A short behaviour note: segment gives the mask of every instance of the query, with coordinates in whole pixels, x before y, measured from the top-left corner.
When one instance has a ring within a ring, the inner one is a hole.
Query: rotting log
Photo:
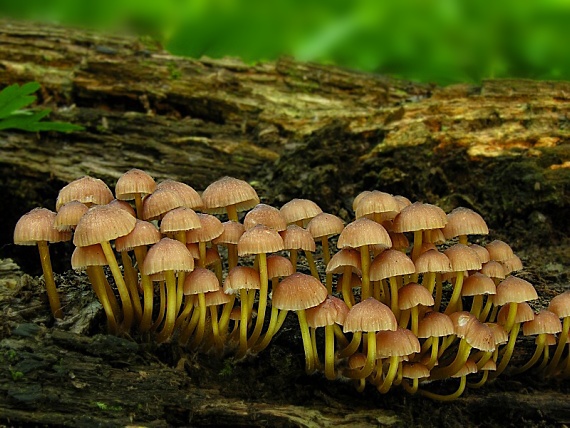
[[[543,308],[550,296],[568,287],[568,259],[570,156],[568,138],[570,83],[521,80],[490,80],[478,85],[458,85],[442,88],[281,58],[275,63],[248,65],[233,59],[192,59],[176,57],[141,39],[47,25],[0,21],[0,86],[36,80],[42,84],[39,104],[55,109],[50,118],[82,124],[87,130],[71,134],[0,132],[0,197],[8,209],[0,241],[0,255],[10,255],[13,226],[21,214],[38,205],[53,208],[58,189],[67,182],[87,173],[105,180],[111,187],[119,175],[133,167],[143,168],[158,179],[180,179],[200,190],[221,175],[232,175],[252,181],[265,201],[278,205],[294,197],[309,197],[326,209],[350,219],[352,197],[360,190],[376,188],[441,205],[447,212],[457,204],[475,208],[487,219],[495,234],[519,239],[511,243],[532,267],[522,274],[537,286]],[[153,426],[234,424],[268,426],[436,425],[449,413],[449,407],[397,393],[363,398],[349,385],[303,375],[301,343],[292,323],[268,350],[255,359],[237,365],[198,355],[185,355],[173,345],[159,348],[101,335],[102,314],[87,286],[68,272],[58,282],[64,283],[63,298],[70,317],[54,327],[36,280],[19,275],[0,284],[0,374],[0,423],[14,425],[110,426],[136,424]],[[500,424],[498,416],[509,413],[512,423],[569,424],[568,383],[549,385],[514,379],[473,392],[453,404],[463,424]],[[550,245],[552,240],[562,242],[545,254],[526,250],[527,244]],[[118,355],[101,354],[101,350],[117,348]],[[157,402],[149,401],[149,388]]]

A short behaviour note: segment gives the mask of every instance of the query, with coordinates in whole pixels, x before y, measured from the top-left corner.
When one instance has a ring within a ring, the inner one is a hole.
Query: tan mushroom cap
[[[548,309],[556,314],[560,318],[564,318],[570,316],[570,291],[566,291],[552,298],[549,304]]]
[[[499,240],[494,240],[486,245],[485,247],[488,251],[490,256],[490,260],[501,261],[507,260],[513,258],[515,255],[513,251],[509,245],[503,241]]]
[[[173,271],[192,271],[194,268],[194,260],[185,245],[178,241],[168,238],[163,238],[150,248],[145,258],[142,270],[144,274],[149,275],[155,274],[160,272]]]
[[[476,252],[482,264],[489,262],[490,260],[490,256],[488,250],[484,247],[481,246],[477,244],[470,244],[469,247],[470,248]]]
[[[398,290],[398,305],[400,310],[406,310],[416,306],[422,305],[427,307],[432,306],[435,304],[432,294],[423,286],[413,282],[410,282]]]
[[[350,248],[344,248],[333,255],[326,268],[326,273],[332,273],[336,274],[344,272],[344,266],[350,266],[353,272],[358,275],[362,275],[361,268],[361,258],[360,253],[358,250]]]
[[[453,210],[447,215],[448,221],[443,230],[444,235],[446,239],[450,239],[460,235],[487,235],[489,231],[486,223],[482,216],[469,208],[459,207]]]
[[[557,344],[557,340],[556,335],[552,334],[546,334],[545,343],[546,346],[552,346]],[[537,337],[535,340],[535,344],[538,344],[538,342],[540,339],[538,336]],[[570,337],[567,339],[567,343],[569,343],[570,339]]]
[[[203,202],[202,199],[196,190],[190,186],[184,183],[177,181],[168,179],[161,182],[157,185],[157,189],[164,189],[171,190],[177,193],[182,200],[183,205],[182,206],[196,210],[200,210],[203,206]]]
[[[246,230],[249,230],[258,224],[262,224],[279,232],[284,230],[287,228],[287,224],[279,209],[266,204],[258,204],[244,216],[243,224]]]
[[[519,303],[538,299],[537,293],[533,285],[527,281],[510,275],[509,277],[500,282],[496,289],[496,294],[493,301],[495,305],[499,306],[507,303],[514,302]]]
[[[67,203],[60,208],[55,217],[53,225],[58,231],[69,231],[76,226],[80,219],[85,213],[88,209],[87,205],[75,200]]]
[[[306,317],[309,327],[316,328],[335,324],[343,325],[349,311],[348,307],[344,301],[336,297],[330,295],[321,303],[314,307],[307,309],[306,313]]]
[[[461,368],[460,370],[450,377],[456,378],[466,376],[470,374],[476,373],[478,369],[477,365],[473,360],[469,359],[465,363]]]
[[[371,214],[382,214],[382,218],[387,219],[394,218],[399,213],[400,207],[396,199],[390,194],[376,190],[373,190],[360,198],[356,206],[356,218],[364,217]]]
[[[101,205],[97,205],[90,208],[81,218],[76,227],[73,242],[76,246],[86,246],[113,240],[121,236],[128,235],[134,228],[137,220],[127,212],[115,206]]]
[[[517,323],[522,323],[533,320],[535,316],[534,312],[528,303],[522,302],[517,304],[517,310],[514,322]],[[504,305],[499,311],[497,315],[497,323],[501,325],[505,325],[507,320],[509,309],[509,305]]]
[[[155,191],[157,186],[154,179],[149,174],[142,170],[133,168],[123,174],[118,180],[115,187],[116,198],[120,200],[134,200],[136,194],[143,195],[148,195]]]
[[[444,250],[444,253],[450,260],[453,271],[457,272],[471,270],[477,270],[482,268],[482,264],[476,252],[466,245],[462,244],[456,244]]]
[[[365,366],[367,359],[367,355],[359,352],[352,354],[348,359],[348,363],[347,361],[348,368],[353,369],[360,369]]]
[[[487,295],[492,295],[496,294],[496,287],[494,281],[486,275],[477,272],[465,278],[462,288],[461,293],[464,296],[471,296],[489,294]]]
[[[313,201],[306,199],[300,199],[296,198],[282,205],[280,210],[287,223],[289,224],[312,219],[318,214],[322,213],[322,209]]]
[[[133,207],[126,201],[115,199],[114,199],[107,204],[109,206],[115,206],[127,212],[134,217],[136,217],[136,213]]]
[[[482,267],[479,272],[491,278],[502,279],[506,278],[506,274],[503,265],[499,262],[491,260],[482,265]]]
[[[224,228],[220,220],[212,215],[201,213],[197,213],[200,223],[200,227],[192,230],[188,230],[186,234],[186,240],[188,243],[199,242],[209,242],[223,234]]]
[[[102,180],[88,176],[84,176],[69,183],[60,190],[56,202],[56,212],[65,204],[71,201],[76,200],[89,206],[94,205],[104,205],[109,203],[114,197],[110,189]]]
[[[186,231],[200,228],[202,227],[200,218],[194,210],[184,207],[179,207],[165,213],[160,223],[160,232],[164,234],[166,233],[173,232]]]
[[[444,211],[440,208],[434,205],[420,202],[416,202],[411,205],[404,208],[400,212],[394,219],[393,224],[393,230],[396,232],[409,232],[421,230],[441,229],[447,224],[447,217]]]
[[[361,200],[366,196],[371,193],[371,191],[365,190],[356,195],[353,200],[352,207],[353,211],[356,212],[357,207]]]
[[[226,294],[236,294],[239,290],[246,289],[260,289],[260,279],[258,271],[250,267],[240,266],[236,266],[230,270],[223,284],[223,289]]]
[[[80,270],[84,269],[89,266],[104,266],[108,265],[108,263],[102,248],[100,244],[95,244],[90,246],[82,247],[75,247],[71,257],[71,265],[72,269],[76,270]]]
[[[278,255],[271,255],[266,258],[267,265],[268,279],[270,279],[289,276],[295,272],[295,270],[291,262],[288,258]]]
[[[249,210],[259,203],[259,198],[255,190],[250,184],[245,181],[231,177],[226,176],[210,184],[204,191],[202,195],[203,206],[206,211],[215,214],[220,214],[225,213],[226,207],[235,205],[237,212]]]
[[[184,285],[184,295],[192,295],[202,293],[214,292],[220,290],[220,285],[217,277],[214,272],[204,268],[198,267],[185,276]]]
[[[454,327],[455,334],[460,338],[464,338],[468,330],[473,322],[478,321],[476,317],[470,313],[466,311],[460,311],[458,312],[454,312],[449,315]]]
[[[378,281],[386,278],[412,274],[415,273],[415,266],[412,260],[407,255],[400,251],[391,249],[388,249],[376,256],[370,266],[370,271],[369,273],[371,281]]]
[[[491,330],[493,333],[495,341],[495,345],[499,345],[507,343],[509,339],[509,335],[503,326],[497,323],[485,323]]]
[[[395,330],[383,330],[376,333],[376,358],[385,358],[393,356],[406,356],[420,352],[421,348],[418,338],[410,330],[399,327]]]
[[[500,262],[503,266],[507,275],[507,273],[509,274],[513,272],[517,272],[522,270],[523,268],[523,264],[520,258],[516,255],[513,255],[515,256],[511,258]]]
[[[340,234],[344,228],[344,222],[338,217],[332,214],[322,212],[311,219],[307,225],[307,229],[314,239],[322,238]]]
[[[54,224],[56,213],[46,208],[34,208],[19,219],[15,227],[13,236],[14,244],[21,245],[35,245],[40,241],[53,242],[59,242],[71,240],[71,233],[67,231],[59,231],[54,228]]]
[[[391,239],[392,243],[392,248],[396,250],[402,251],[406,251],[409,247],[410,246],[408,238],[402,233],[390,232],[389,231],[389,235]]]
[[[451,261],[449,259],[445,254],[433,249],[425,252],[421,254],[415,261],[416,273],[437,272],[443,273],[452,271]]]
[[[359,331],[370,332],[368,331],[396,330],[397,326],[397,322],[395,316],[388,306],[371,297],[358,303],[351,308],[345,320],[343,332],[355,332]]]
[[[558,333],[562,331],[562,324],[557,314],[548,310],[543,310],[536,314],[535,313],[534,319],[526,322],[523,325],[523,334],[525,335],[550,334],[554,334]]]
[[[232,221],[227,221],[222,223],[224,230],[221,235],[211,241],[215,244],[233,244],[237,245],[241,236],[242,236],[245,231],[244,225],[240,223]]]
[[[350,223],[344,228],[337,241],[337,246],[340,250],[346,247],[353,248],[357,248],[366,245],[377,245],[386,248],[390,248],[392,243],[387,231],[382,225],[366,218],[360,218]]]
[[[286,229],[280,233],[283,240],[284,249],[289,250],[301,250],[313,252],[316,250],[316,245],[312,235],[305,229],[298,226],[294,224],[290,224]]]
[[[420,379],[429,377],[430,373],[429,369],[425,365],[418,362],[404,362],[402,366],[402,377],[410,379]]]
[[[450,317],[443,313],[433,311],[425,314],[424,318],[419,321],[418,328],[418,338],[439,337],[448,336],[455,333],[455,327]]]
[[[476,319],[470,324],[470,325],[466,332],[464,337],[467,343],[473,347],[473,348],[481,350],[485,352],[491,352],[495,350],[495,338],[493,332],[490,327]]]
[[[244,232],[238,243],[238,255],[241,256],[252,254],[270,253],[280,251],[284,249],[283,240],[277,231],[262,225],[258,225],[253,228]]]
[[[205,300],[205,307],[223,305],[230,302],[231,298],[227,293],[226,295],[221,287],[217,291],[207,292],[204,294]],[[194,306],[197,307],[199,306],[199,302],[196,298],[194,301]],[[241,316],[241,311],[240,314]]]
[[[143,211],[142,216],[144,220],[149,220],[158,219],[167,212],[176,208],[184,206],[184,202],[183,200],[176,191],[165,188],[163,189],[157,189],[143,200]]]
[[[281,280],[283,281],[273,290],[272,297],[272,305],[278,309],[285,310],[290,310],[294,311],[307,309],[318,305],[326,299],[327,295],[327,289],[321,282],[312,276],[297,272]]]
[[[361,277],[354,273],[351,273],[350,276],[349,288],[361,288],[362,284]],[[345,274],[341,274],[338,279],[335,290],[337,294],[342,294],[342,287],[344,279]]]
[[[126,235],[119,237],[115,240],[115,247],[117,251],[128,251],[136,247],[143,246],[152,245],[158,242],[163,237],[155,225],[149,222],[137,219],[134,227],[132,231]]]

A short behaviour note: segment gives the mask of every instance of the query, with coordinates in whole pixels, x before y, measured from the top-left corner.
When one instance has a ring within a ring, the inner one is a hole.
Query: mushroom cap
[[[252,254],[270,253],[280,251],[284,248],[283,240],[277,231],[266,226],[262,225],[258,225],[243,233],[238,242],[238,255],[241,256]]]
[[[556,314],[560,318],[564,318],[570,316],[570,291],[566,291],[552,298],[549,304],[548,309]]]
[[[461,207],[457,207],[448,214],[447,215],[448,221],[443,230],[443,234],[447,240],[460,235],[487,235],[489,232],[487,225],[483,218],[477,213],[469,208]]]
[[[500,282],[496,289],[496,294],[494,297],[493,303],[497,306],[504,305],[507,303],[514,302],[519,303],[538,299],[537,293],[533,285],[529,282],[523,279],[514,276],[510,276]]]
[[[63,205],[57,213],[54,220],[53,226],[59,231],[69,231],[76,226],[83,214],[88,210],[88,206],[81,202],[73,200]]]
[[[550,334],[554,334],[558,333],[562,331],[562,324],[559,318],[555,313],[548,310],[543,310],[536,314],[535,313],[534,319],[526,322],[523,325],[523,334],[525,335]]]
[[[184,290],[183,288],[184,295],[189,295],[213,292],[220,290],[220,285],[217,277],[215,273],[205,268],[198,267],[185,276],[184,285]]]
[[[526,302],[517,303],[517,309],[514,322],[517,323],[522,323],[533,320],[535,316],[534,312],[530,306]],[[497,318],[497,323],[501,325],[505,325],[506,323],[509,311],[509,305],[505,305],[498,311]]]
[[[457,312],[454,312],[449,315],[454,327],[455,334],[460,338],[464,338],[468,330],[473,323],[473,322],[477,320],[475,316],[470,313],[466,311],[461,311]]]
[[[361,276],[361,258],[360,253],[358,250],[350,248],[344,248],[333,255],[326,268],[326,273],[334,273],[336,274],[344,272],[344,266],[350,266],[353,272]]]
[[[503,241],[499,240],[494,240],[486,245],[485,247],[488,251],[490,256],[490,260],[501,261],[510,259],[514,257],[514,252],[508,244]]]
[[[133,168],[123,174],[118,180],[115,187],[116,198],[120,200],[134,200],[136,194],[143,195],[150,194],[156,190],[156,182],[149,174],[142,170]]]
[[[476,364],[473,360],[469,359],[468,359],[464,365],[454,374],[451,377],[455,378],[460,377],[466,376],[470,374],[476,373],[478,369]]]
[[[337,247],[340,249],[347,247],[352,248],[358,248],[367,245],[378,245],[385,248],[390,248],[392,243],[387,231],[382,225],[366,218],[360,218],[350,223],[344,228],[339,237],[337,243]]]
[[[73,242],[76,246],[86,246],[109,241],[128,234],[134,229],[136,222],[136,218],[124,210],[116,206],[102,205],[97,205],[90,208],[81,218],[76,227]]]
[[[466,332],[464,337],[466,342],[474,348],[481,350],[485,352],[491,352],[495,350],[495,338],[493,332],[490,327],[476,319],[470,324],[470,325]]]
[[[259,203],[259,198],[254,188],[247,182],[233,177],[225,176],[209,185],[202,194],[202,198],[204,209],[208,212],[214,214],[223,214],[228,206],[235,206],[238,212],[249,210]]]
[[[516,255],[513,255],[515,256],[511,258],[500,262],[503,266],[506,274],[519,271],[523,269],[523,264],[520,258]]]
[[[165,213],[160,223],[160,232],[164,234],[171,232],[185,231],[202,228],[200,218],[195,211],[190,208],[183,207],[179,207]]]
[[[205,306],[207,307],[212,306],[223,305],[231,301],[231,297],[227,294],[225,294],[222,288],[218,288],[217,290],[204,293],[205,301]],[[200,305],[198,299],[194,299],[194,306],[196,307]]]
[[[322,209],[313,201],[306,199],[301,199],[295,198],[283,205],[280,210],[287,223],[289,224],[311,219],[322,212]]]
[[[365,190],[355,196],[353,200],[352,207],[353,211],[356,212],[357,207],[362,199],[366,196],[371,193],[371,191]]]
[[[410,282],[398,290],[398,305],[400,310],[406,310],[419,305],[428,306],[433,306],[435,303],[433,297],[429,291],[423,286],[413,282]]]
[[[487,276],[478,272],[476,272],[471,275],[464,279],[464,280],[461,292],[462,296],[469,296],[482,295],[487,294],[492,295],[496,294],[496,288],[495,284],[493,280]]]
[[[504,279],[506,275],[503,265],[499,262],[491,260],[482,265],[480,272],[486,275],[491,278]]]
[[[91,246],[81,247],[75,247],[71,257],[71,265],[72,269],[77,270],[81,270],[89,266],[104,266],[108,265],[108,263],[102,248],[100,244],[89,245]]]
[[[376,333],[376,358],[385,358],[393,356],[406,356],[420,352],[421,348],[418,338],[410,330],[398,327],[396,330],[383,330]]]
[[[56,217],[56,213],[46,208],[34,208],[19,219],[15,227],[13,236],[14,244],[21,245],[35,245],[38,241],[55,242],[67,241],[71,239],[71,233],[67,231],[59,231],[54,228],[54,222]]]
[[[490,261],[490,256],[488,250],[484,247],[481,246],[477,244],[470,244],[469,247],[470,248],[476,252],[481,262],[482,263],[486,263]]]
[[[398,250],[404,252],[408,249],[410,245],[409,242],[408,238],[402,233],[398,233],[390,231],[389,230],[389,235],[391,239],[392,243],[392,249]]]
[[[266,258],[267,266],[268,279],[270,279],[289,276],[295,272],[295,268],[293,266],[291,262],[288,258],[278,255],[271,255]]]
[[[147,275],[151,275],[156,273],[170,271],[192,271],[194,268],[194,259],[184,244],[176,240],[168,238],[163,238],[150,248],[144,261],[142,272]]]
[[[134,217],[136,217],[136,213],[134,208],[131,205],[131,204],[126,201],[115,199],[112,200],[106,205],[111,206],[115,206],[127,212]]]
[[[279,209],[266,204],[258,204],[244,216],[243,224],[246,230],[249,230],[258,224],[262,224],[279,232],[285,230],[287,226],[287,224]]]
[[[349,311],[348,307],[344,301],[336,297],[329,295],[323,302],[316,306],[306,310],[306,317],[309,327],[316,328],[335,324],[343,325]]]
[[[437,250],[432,249],[425,252],[421,253],[414,263],[416,268],[416,273],[437,272],[443,273],[452,271],[451,261],[449,259],[445,254],[440,252]]]
[[[237,245],[240,238],[245,231],[244,225],[240,223],[232,221],[227,221],[222,223],[224,229],[221,235],[220,235],[211,241],[215,244],[232,244]]]
[[[161,189],[159,188],[143,200],[143,211],[142,216],[144,220],[149,220],[158,219],[167,212],[176,208],[184,206],[184,202],[180,195],[174,190],[166,188]]]
[[[455,333],[455,327],[450,317],[443,313],[433,311],[425,314],[424,318],[419,321],[418,328],[418,338],[439,337],[448,336]]]
[[[223,289],[226,294],[234,294],[243,289],[260,289],[260,277],[258,271],[250,267],[240,266],[236,266],[231,269],[223,283]]]
[[[73,200],[76,200],[89,206],[94,205],[104,205],[109,203],[114,197],[110,189],[102,180],[88,176],[84,176],[69,183],[60,190],[56,202],[56,212],[65,204]]]
[[[383,218],[394,218],[400,211],[400,206],[394,197],[390,194],[376,190],[373,190],[359,199],[356,208],[356,218],[364,217],[375,213],[382,214]]]
[[[184,183],[177,181],[168,179],[161,182],[157,185],[157,189],[164,189],[171,190],[177,193],[181,199],[184,207],[192,209],[199,210],[203,207],[203,203],[202,199],[198,193],[190,186]]]
[[[476,252],[466,245],[462,244],[456,244],[444,250],[444,253],[450,260],[453,271],[458,272],[469,270],[477,270],[482,268],[482,264]]]
[[[425,378],[429,377],[430,373],[429,369],[423,364],[416,362],[404,362],[402,366],[402,377],[410,379],[418,379]]]
[[[316,245],[312,235],[305,229],[294,224],[290,224],[286,229],[280,233],[283,240],[284,249],[289,250],[293,249],[314,252],[316,249]]]
[[[412,260],[404,253],[400,251],[392,249],[387,249],[374,258],[374,259],[370,266],[370,271],[369,273],[371,281],[378,281],[386,278],[412,274],[415,273],[415,266]]]
[[[444,211],[440,208],[434,205],[420,202],[416,202],[401,210],[399,214],[394,218],[393,225],[393,230],[396,232],[409,232],[421,230],[441,229],[447,224],[447,217]]]
[[[322,212],[311,219],[307,225],[307,229],[314,239],[317,239],[334,235],[340,234],[344,228],[344,222],[338,217],[332,214]]]
[[[188,243],[199,242],[209,242],[223,234],[224,228],[220,220],[212,215],[201,213],[197,213],[200,223],[200,227],[186,231],[186,240]]]
[[[318,305],[326,299],[327,295],[326,287],[317,279],[309,275],[297,272],[283,279],[273,291],[272,296],[272,305],[278,309],[285,310],[292,310],[294,311],[307,309]]]
[[[153,245],[162,239],[162,236],[156,226],[152,223],[137,219],[134,227],[132,231],[126,235],[119,237],[115,240],[115,247],[117,251],[128,251],[136,247],[141,246]]]
[[[363,301],[358,303],[351,308],[345,320],[343,328],[343,332],[353,332],[362,331],[366,332],[388,330],[396,330],[397,326],[397,322],[395,316],[388,306],[371,297]]]
[[[493,333],[495,342],[495,345],[498,345],[507,343],[509,339],[509,335],[502,325],[501,325],[497,323],[486,323],[486,325],[490,328]]]

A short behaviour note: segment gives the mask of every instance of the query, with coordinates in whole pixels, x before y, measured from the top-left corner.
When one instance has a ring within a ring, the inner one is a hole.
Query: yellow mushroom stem
[[[229,220],[237,223],[238,221],[239,223],[236,205],[235,204],[227,207],[226,206],[227,215],[228,213],[228,218]]]
[[[543,356],[542,360],[540,364],[537,368],[537,371],[543,371],[546,367],[548,363],[550,355],[549,356],[550,353],[549,346],[547,345],[543,347]],[[569,354],[570,356],[570,351]]]
[[[330,251],[328,239],[328,236],[323,236],[321,239],[322,246],[323,260],[326,267],[330,261],[331,256],[330,255]],[[325,284],[329,295],[332,295],[332,273],[326,273]]]
[[[377,388],[380,393],[384,394],[388,392],[391,387],[394,380],[398,371],[398,368],[400,364],[400,356],[390,356],[389,367],[383,382]]]
[[[403,381],[402,384],[403,388],[409,393],[413,395],[418,391],[419,382],[419,378],[413,378],[411,386],[408,381]]]
[[[361,258],[362,281],[361,288],[361,297],[362,301],[366,300],[369,297],[371,297],[370,282],[369,272],[370,268],[370,258],[369,249],[368,245],[364,245],[360,247],[359,246]]]
[[[335,340],[334,325],[326,325],[325,328],[325,377],[329,380],[335,380],[337,376],[336,374],[334,365],[335,361]]]
[[[113,251],[109,242],[106,241],[101,243],[102,248],[116,284],[122,304],[123,314],[122,328],[126,331],[130,330],[133,320],[133,308],[130,295],[126,284],[122,275]]]
[[[443,285],[442,274],[438,272],[436,275],[435,297],[434,307],[434,311],[439,311],[441,306],[443,291]]]
[[[502,356],[499,364],[496,371],[491,375],[492,379],[497,377],[504,371],[510,360],[515,346],[516,341],[520,328],[520,323],[515,323],[511,330],[509,334],[509,339]]]
[[[460,383],[456,391],[452,393],[447,395],[443,395],[424,390],[420,389],[418,391],[420,394],[429,398],[440,401],[451,401],[455,400],[461,396],[464,391],[466,384],[466,376],[460,376]]]
[[[273,306],[272,308],[269,326],[265,334],[261,340],[252,350],[256,353],[260,352],[268,346],[271,340],[277,332],[278,332],[284,321],[288,312],[287,310],[279,310]]]
[[[177,296],[176,297],[176,312],[178,312],[182,304],[183,299],[183,295],[185,276],[185,272],[181,271],[182,272],[178,272]],[[186,231],[177,231],[175,234],[175,239],[182,243],[182,244],[186,245]]]
[[[311,251],[304,251],[305,256],[309,265],[310,271],[311,271],[311,275],[320,281],[320,278],[313,255]]]
[[[305,370],[307,374],[312,374],[315,368],[314,363],[313,347],[312,347],[308,324],[307,325],[305,310],[301,309],[296,311],[301,331],[303,343],[305,354]]]
[[[444,352],[452,345],[454,341],[456,341],[457,337],[454,333],[443,338],[442,342],[439,348],[438,354],[438,358],[441,358]]]
[[[53,316],[58,319],[62,319],[63,317],[60,301],[56,286],[51,262],[49,249],[47,241],[38,241],[37,243],[46,289],[46,291]]]
[[[238,260],[238,255],[237,244],[227,244],[228,252],[228,271],[237,266]]]
[[[427,344],[425,351],[422,345],[422,350],[421,354],[427,353],[428,348],[430,351],[430,357],[428,361],[425,365],[430,370],[435,366],[438,360],[439,338],[437,337],[429,337],[424,343],[423,345]]]
[[[390,307],[396,318],[398,321],[400,318],[400,310],[398,304],[399,300],[398,299],[398,285],[397,281],[395,277],[390,277],[389,279],[390,291]]]
[[[504,329],[508,334],[514,326],[516,317],[518,305],[516,302],[510,302],[509,305],[508,313],[506,321],[504,325]]]
[[[484,386],[486,383],[488,379],[489,375],[489,371],[488,370],[484,370],[481,378],[478,382],[472,383],[467,383],[467,386],[470,388],[478,389]]]
[[[343,372],[343,376],[353,379],[361,379],[366,378],[371,375],[376,365],[376,332],[372,331],[366,332],[367,355],[365,364],[362,368],[358,369],[348,369]]]
[[[342,331],[342,329],[338,324],[334,324],[333,327],[335,336],[338,344],[340,348],[344,348],[348,346],[349,342]]]
[[[140,193],[136,193],[134,194],[135,198],[135,206],[137,217],[138,219],[142,219],[143,209],[142,196]]]
[[[347,358],[354,354],[358,349],[359,348],[362,336],[362,332],[360,331],[356,331],[358,332],[354,332],[351,340],[349,344],[342,349],[339,353],[339,357],[342,358]]]
[[[435,288],[436,280],[436,273],[434,272],[425,272],[423,275],[422,281],[422,285],[428,290],[430,294],[433,294],[433,292]]]
[[[343,299],[347,305],[349,309],[355,304],[354,296],[352,290],[351,284],[352,268],[349,266],[345,266],[343,271],[342,280],[342,293]]]
[[[97,296],[104,309],[107,319],[107,323],[108,331],[112,334],[116,334],[118,331],[118,327],[116,319],[117,314],[114,313],[113,308],[108,298],[105,287],[105,280],[104,272],[101,266],[87,266],[86,270],[90,281]]]
[[[249,318],[248,313],[249,306],[248,289],[240,289],[240,305],[241,309],[240,318],[240,327],[239,348],[237,353],[237,357],[241,358],[246,356],[248,344],[247,338],[247,334]]]
[[[218,317],[217,305],[211,305],[209,307],[211,323],[214,345],[217,351],[220,352],[223,348],[224,344],[220,333]]]
[[[193,311],[195,295],[186,295],[183,309],[176,319],[175,326],[175,330],[180,327],[184,328],[189,321]]]
[[[228,335],[228,331],[230,319],[231,312],[233,308],[235,300],[235,294],[229,295],[230,300],[225,304],[221,314],[219,322],[220,335],[223,339]]]
[[[297,268],[298,255],[298,251],[295,249],[290,249],[290,261],[292,265],[294,270],[298,269]]]
[[[481,311],[483,307],[483,301],[484,295],[474,295],[473,298],[470,313],[478,319],[481,314]]]
[[[568,338],[568,334],[570,329],[570,316],[563,317],[562,330],[559,335],[556,349],[551,361],[548,366],[547,373],[552,376],[556,371],[565,346]]]
[[[534,366],[538,361],[543,353],[544,348],[546,343],[546,333],[540,333],[537,338],[535,350],[532,356],[527,363],[520,367],[515,369],[513,372],[515,374],[519,374],[524,372],[528,370]]]
[[[200,310],[194,310],[189,321],[183,327],[179,339],[179,344],[183,346],[187,343],[190,337],[195,330],[200,318]]]
[[[156,330],[160,325],[163,321],[166,310],[166,286],[164,281],[159,281],[159,312],[155,321],[152,326],[152,330]]]
[[[253,347],[259,339],[265,319],[265,314],[267,305],[268,291],[268,281],[267,260],[265,252],[257,255],[260,280],[259,300],[258,303],[257,316],[254,329],[247,343],[248,347]]]
[[[320,370],[322,369],[322,365],[320,361],[320,359],[318,355],[318,351],[316,339],[316,328],[309,327],[311,341],[312,349],[313,347],[313,352],[314,366],[316,370]]]
[[[448,315],[456,311],[460,303],[461,293],[463,283],[464,275],[464,271],[458,271],[454,283],[452,295],[444,314]]]
[[[125,282],[127,286],[132,304],[134,313],[135,320],[139,322],[142,318],[142,309],[138,289],[138,274],[132,265],[132,261],[127,251],[121,251],[121,256],[123,267]]]
[[[176,277],[173,270],[168,270],[164,272],[165,276],[167,301],[165,322],[161,331],[157,334],[156,339],[159,344],[170,338],[173,332],[177,315],[176,305],[177,293]]]
[[[190,346],[194,349],[198,348],[202,342],[204,336],[206,320],[207,309],[205,301],[205,297],[204,293],[198,293],[198,314],[199,318],[195,333],[196,333],[192,342]]]
[[[466,363],[470,353],[472,346],[468,344],[464,338],[460,341],[455,359],[448,366],[442,367],[438,367],[433,370],[430,375],[430,380],[437,380],[447,378],[452,376],[458,372]]]
[[[148,275],[144,274],[141,270],[141,282],[143,290],[143,299],[142,316],[140,324],[140,331],[143,332],[150,330],[152,323],[152,316],[154,300],[154,290],[152,282]],[[142,246],[138,246],[134,248],[134,251],[138,266],[142,266],[144,261],[146,251],[146,247]]]
[[[421,251],[423,232],[422,230],[416,230],[418,231],[414,231],[413,241],[412,256],[412,261],[416,261],[419,256],[421,252]],[[411,280],[414,282],[417,282],[417,274],[413,274],[415,275],[415,279]]]
[[[482,369],[485,364],[492,358],[494,351],[485,351],[487,352],[482,352],[482,354],[476,364],[477,365],[477,369],[478,371]]]

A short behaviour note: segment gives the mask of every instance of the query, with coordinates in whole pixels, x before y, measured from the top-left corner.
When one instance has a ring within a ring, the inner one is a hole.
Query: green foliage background
[[[476,82],[488,77],[522,77],[538,79],[570,80],[570,58],[568,46],[570,31],[570,0],[287,0],[8,0],[0,0],[0,15],[19,18],[52,21],[111,30],[125,29],[156,38],[172,53],[194,57],[205,55],[212,57],[237,56],[248,62],[273,60],[282,55],[293,55],[296,59],[334,64],[364,71],[388,74],[419,81],[429,81],[444,84],[456,82]]]

